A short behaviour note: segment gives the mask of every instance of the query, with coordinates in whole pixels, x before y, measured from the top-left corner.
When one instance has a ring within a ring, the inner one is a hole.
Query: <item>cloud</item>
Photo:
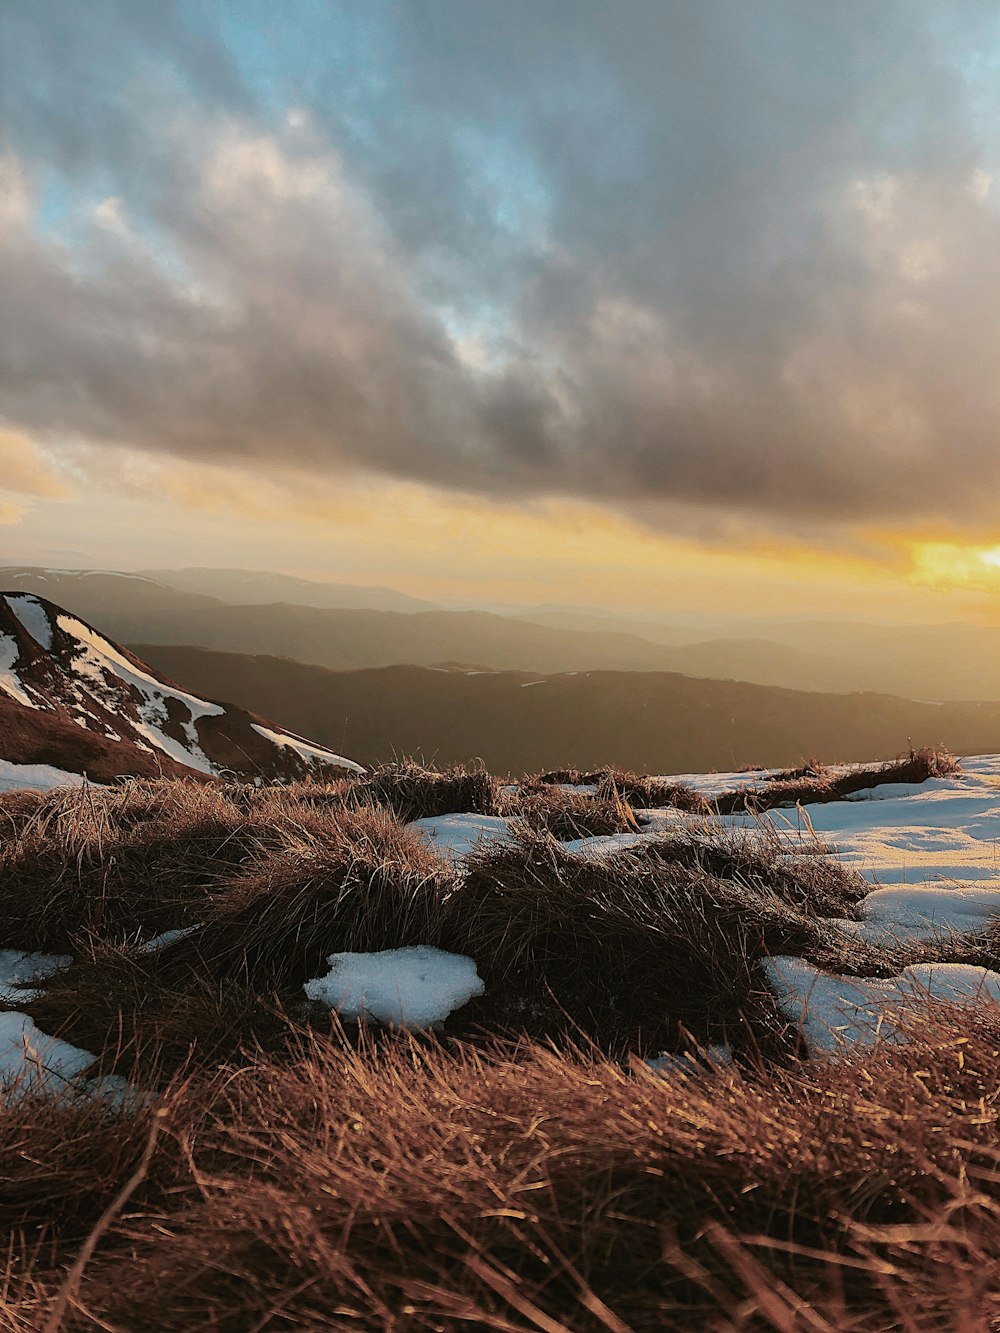
[[[636,2],[627,13],[600,0],[392,6],[343,0],[279,26],[249,0],[234,22],[173,6],[75,5],[41,0],[16,15],[14,71],[3,92],[11,202],[0,215],[0,392],[13,427],[175,459],[329,477],[371,473],[499,498],[562,496],[615,505],[671,528],[933,525],[989,531],[999,524],[1000,229],[989,146],[1000,108],[983,54],[998,37],[993,5],[851,0],[834,7],[710,0],[696,6]],[[57,81],[52,44],[68,54]]]
[[[20,522],[27,511],[28,506],[21,497],[63,500],[71,497],[72,491],[55,471],[33,442],[20,432],[6,429],[0,424],[0,526],[14,525]],[[11,495],[18,496],[17,500],[12,499]]]

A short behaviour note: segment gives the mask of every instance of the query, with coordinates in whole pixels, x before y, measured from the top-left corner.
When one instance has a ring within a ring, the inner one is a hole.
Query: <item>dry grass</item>
[[[208,906],[201,930],[166,947],[161,954],[163,966],[200,968],[216,979],[244,978],[257,987],[295,988],[322,970],[323,961],[332,951],[368,951],[436,941],[440,928],[440,906],[452,884],[451,875],[422,839],[386,811],[366,807],[330,810],[322,827],[296,830],[281,845],[229,877]]]
[[[941,749],[925,747],[888,763],[854,768],[840,775],[813,760],[801,768],[771,775],[764,786],[743,788],[722,794],[713,801],[713,809],[720,814],[729,814],[745,810],[758,811],[801,804],[831,802],[869,788],[888,783],[918,784],[932,778],[946,777],[958,771],[959,765],[953,756]]]
[[[532,829],[549,832],[555,838],[562,841],[638,830],[639,826],[630,804],[617,794],[603,799],[551,786],[540,785],[508,796],[505,805],[505,813],[522,819]]]
[[[4,921],[4,944],[8,947],[64,951],[85,934],[111,940],[160,931],[199,920],[219,883],[235,868],[259,854],[281,837],[284,829],[310,817],[310,812],[292,809],[273,788],[248,811],[241,789],[176,781],[134,783],[112,789],[63,789],[52,793],[6,837],[0,837],[0,913]]]
[[[610,1051],[683,1048],[687,1032],[702,1041],[732,1040],[738,1047],[759,1039],[781,1045],[784,1030],[755,965],[766,952],[801,951],[817,943],[820,934],[811,920],[770,894],[678,862],[631,855],[628,851],[594,860],[568,852],[550,835],[526,829],[510,844],[486,846],[468,858],[462,881],[445,903],[441,946],[475,958],[486,985],[486,996],[462,1011],[462,1023],[478,1022],[492,1031],[526,1032],[536,1037],[556,1037],[574,1032]]]
[[[659,778],[634,774],[614,768],[604,770],[598,782],[596,795],[600,798],[625,800],[636,809],[644,809],[674,807],[688,812],[699,813],[707,811],[709,805],[700,794],[682,784],[672,783]]]
[[[892,1330],[984,1329],[999,1312],[1000,1211],[997,1207],[996,1065],[1000,1034],[985,1014],[958,1029],[946,1016],[915,1023],[915,1044],[837,1064],[804,1065],[747,1075],[734,1071],[662,1078],[591,1055],[526,1046],[517,1051],[443,1048],[400,1038],[376,1051],[312,1037],[290,1060],[253,1060],[172,1106],[147,1179],[96,1248],[64,1328],[145,1331],[356,1328],[375,1331],[487,1329],[568,1333],[709,1329],[875,1333]],[[125,1125],[111,1149],[87,1139],[69,1113],[60,1134],[32,1136],[0,1119],[0,1158],[12,1175],[4,1221],[12,1234],[45,1212],[59,1184],[87,1189],[85,1164],[103,1169],[99,1195],[35,1264],[29,1293],[39,1316],[75,1251],[69,1240],[132,1169],[143,1139],[143,1125]]]
[[[404,822],[420,818],[458,813],[502,814],[503,798],[501,782],[480,767],[458,765],[443,771],[429,770],[410,759],[397,763],[382,765],[351,785],[351,796],[354,801],[387,806]]]
[[[742,831],[691,819],[602,859],[569,854],[553,833],[614,832],[635,826],[624,780],[610,802],[536,783],[502,802],[498,785],[479,786],[479,804],[523,819],[514,842],[480,849],[461,874],[438,858],[396,815],[459,803],[458,787],[407,773],[390,800],[358,781],[266,791],[164,783],[6,803],[0,811],[0,903],[28,941],[72,943],[76,959],[29,1008],[39,1027],[101,1054],[101,1068],[130,1071],[138,1098],[126,1115],[80,1098],[6,1097],[0,1106],[0,1328],[167,1332],[332,1329],[608,1333],[709,1329],[725,1333],[925,1333],[984,1329],[1000,1315],[1000,1009],[930,1012],[910,1018],[912,1045],[807,1063],[767,989],[760,963],[770,953],[794,953],[840,971],[891,972],[912,958],[863,947],[818,919],[852,914],[865,883],[819,854],[789,858],[769,821]],[[339,1027],[306,1007],[300,986],[332,951],[377,949],[430,942],[474,957],[488,989],[437,1033],[417,1037]],[[634,1054],[686,1050],[728,1039],[739,1066],[654,1076]],[[198,920],[201,929],[152,955],[128,936]],[[955,958],[997,965],[999,930],[950,945]],[[43,921],[31,935],[27,909],[33,892]],[[910,775],[939,761],[914,756]]]

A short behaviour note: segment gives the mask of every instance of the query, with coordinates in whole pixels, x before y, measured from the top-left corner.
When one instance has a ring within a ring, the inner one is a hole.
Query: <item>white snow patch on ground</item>
[[[42,1087],[57,1091],[93,1064],[95,1058],[92,1054],[59,1039],[50,1037],[40,1031],[29,1016],[20,1012],[0,1012],[0,1086],[7,1088],[17,1082],[19,1091]]]
[[[0,1005],[17,1005],[31,1002],[43,992],[29,987],[29,983],[45,979],[71,963],[72,956],[31,953],[18,950],[0,950]]]
[[[459,859],[487,843],[509,841],[513,837],[512,820],[505,817],[476,814],[451,814],[421,818],[411,822],[406,826],[415,830],[432,844],[436,852],[449,859]]]
[[[84,775],[65,771],[45,764],[35,764],[23,765],[0,759],[0,792],[20,789],[49,790],[63,786],[80,786],[86,781]]]
[[[446,952],[430,946],[416,946],[373,953],[335,953],[326,960],[332,965],[329,973],[304,985],[307,996],[336,1010],[346,1019],[374,1019],[379,1022],[410,1028],[426,1028],[444,1021],[449,1014],[485,991],[484,985],[471,958]]]
[[[177,940],[195,933],[202,928],[202,923],[198,923],[189,926],[167,930],[139,945],[139,952],[146,954],[155,953]]]
[[[24,628],[44,650],[51,651],[53,644],[52,626],[46,609],[36,597],[25,593],[15,593],[6,595],[6,601]]]
[[[819,841],[873,885],[873,891],[859,904],[860,924],[840,923],[879,944],[894,936],[901,939],[931,938],[950,929],[966,933],[982,929],[1000,915],[1000,755],[962,759],[962,772],[947,778],[929,780],[921,784],[886,784],[834,802],[806,804],[802,807]],[[757,817],[741,813],[722,818],[724,824],[752,827],[758,818],[766,818],[789,839],[789,851],[795,851],[797,811],[778,809]]]
[[[61,615],[56,618],[58,627],[77,640],[80,649],[73,659],[73,670],[90,682],[93,693],[103,700],[108,695],[108,676],[113,675],[136,690],[144,701],[136,706],[137,720],[129,719],[137,731],[155,747],[181,763],[208,774],[215,771],[199,744],[195,723],[201,717],[224,715],[224,708],[165,685],[129,661],[108,641],[71,616]],[[191,719],[182,725],[186,740],[182,744],[161,729],[169,722],[166,699],[176,699],[188,709]],[[110,700],[112,711],[120,701],[115,693]]]
[[[1000,1003],[1000,973],[969,965],[949,963],[927,963],[905,968],[898,977],[887,980],[857,978],[825,974],[800,958],[781,956],[768,960],[764,965],[784,1011],[801,1031],[811,1054],[816,1051],[837,1051],[849,1046],[870,1045],[881,1039],[898,1044],[905,1038],[892,1017],[935,1000],[957,1005]]]
[[[622,849],[644,844],[652,840],[658,835],[654,832],[620,832],[612,834],[586,837],[562,842],[563,850],[588,858],[602,858],[614,854]]]
[[[367,771],[362,766],[293,734],[275,731],[259,724],[251,723],[253,730],[266,739],[276,744],[293,750],[309,765],[317,764],[336,765],[360,773]]]

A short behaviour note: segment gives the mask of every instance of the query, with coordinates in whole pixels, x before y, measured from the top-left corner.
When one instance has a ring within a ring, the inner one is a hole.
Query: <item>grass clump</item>
[[[821,854],[821,848],[796,844],[796,855],[789,855],[787,842],[769,821],[763,820],[750,829],[717,827],[708,821],[676,827],[630,851],[630,855],[644,860],[677,864],[711,878],[733,881],[758,895],[771,894],[794,909],[813,917],[839,917],[854,919],[856,906],[871,890],[872,885],[855,870]]]
[[[384,805],[389,808],[404,822],[427,817],[459,813],[501,814],[503,804],[502,783],[480,767],[458,765],[439,772],[408,761],[383,765],[351,784],[350,794],[353,801]]]
[[[854,766],[842,772],[811,762],[800,768],[771,775],[764,786],[748,787],[722,793],[713,802],[713,808],[719,815],[839,800],[869,788],[889,783],[919,784],[929,779],[949,776],[961,770],[958,761],[946,750],[925,746],[889,763],[866,766]]]
[[[672,807],[693,813],[700,813],[708,810],[707,802],[701,795],[685,785],[674,783],[655,777],[639,775],[614,768],[604,770],[598,781],[596,794],[599,799],[622,799],[637,809],[644,809]]]
[[[290,830],[281,843],[228,877],[208,906],[200,930],[163,948],[163,966],[202,969],[214,979],[244,978],[258,988],[287,990],[320,973],[330,952],[370,951],[436,942],[440,931],[441,906],[452,884],[452,874],[423,840],[386,810],[365,807],[331,810],[322,826]]]
[[[221,786],[164,780],[98,791],[92,788],[62,789],[50,794],[0,845],[0,909],[6,947],[66,951],[84,934],[110,940],[159,931],[198,920],[220,880],[266,845],[276,825],[275,810],[258,819],[245,813]]]
[[[817,938],[813,922],[772,895],[673,861],[636,858],[625,852],[595,859],[568,852],[550,835],[525,828],[510,844],[487,846],[469,857],[460,883],[445,904],[441,946],[476,959],[487,993],[460,1013],[462,1023],[478,1022],[492,1029],[550,1037],[574,1031],[608,1050],[681,1048],[688,1032],[701,1041],[743,1040],[750,1021],[781,1043],[783,1029],[756,968],[766,952],[801,951]]]
[[[533,790],[523,791],[509,797],[505,812],[523,820],[533,829],[547,832],[560,841],[625,832],[637,831],[639,826],[631,806],[617,794],[608,798],[598,798],[551,786],[542,785]]]

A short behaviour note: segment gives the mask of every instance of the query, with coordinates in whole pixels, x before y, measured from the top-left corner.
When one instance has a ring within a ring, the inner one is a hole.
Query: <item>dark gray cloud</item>
[[[1000,165],[1000,99],[991,76],[1000,57],[1000,27],[993,4],[850,0],[829,7],[792,1],[520,0],[296,3],[158,4],[38,0],[9,8],[3,92],[8,198],[0,225],[0,414],[11,428],[186,457],[332,472],[349,465],[484,494],[569,494],[621,504],[762,517],[766,521],[1000,523],[999,381],[1000,223],[990,172]]]

